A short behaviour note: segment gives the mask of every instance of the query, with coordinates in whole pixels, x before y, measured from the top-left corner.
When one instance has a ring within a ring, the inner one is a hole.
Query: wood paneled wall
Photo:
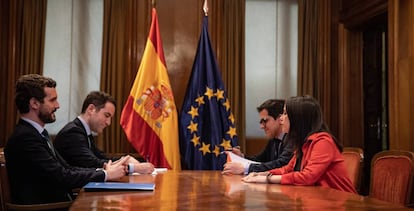
[[[390,149],[401,149],[414,151],[414,128],[412,125],[414,121],[414,98],[413,94],[414,88],[414,7],[414,1],[410,0],[390,0],[388,9],[389,13],[389,61],[389,110],[389,122],[390,144]]]
[[[388,13],[388,91],[389,121],[388,125],[389,131],[389,149],[414,151],[414,131],[411,124],[414,120],[414,98],[411,94],[414,89],[414,57],[414,2],[410,0],[371,0],[359,1],[355,0],[345,1],[341,1],[339,26],[338,70],[341,76],[339,81],[340,109],[338,118],[340,126],[338,132],[340,139],[344,141],[344,145],[363,147],[364,136],[363,131],[363,112],[362,108],[363,104],[363,93],[357,90],[362,90],[362,53],[358,49],[362,49],[362,36],[358,29],[363,23],[376,16],[383,13]]]
[[[350,1],[341,1],[339,11],[339,19],[337,23],[338,29],[338,49],[333,54],[337,54],[338,62],[338,70],[339,74],[338,81],[339,110],[338,117],[339,125],[338,132],[338,136],[343,142],[344,146],[348,146],[364,148],[364,123],[363,68],[363,56],[362,52],[363,48],[362,31],[358,29],[365,24],[371,19],[379,14],[387,12],[387,0],[358,1],[352,0]]]

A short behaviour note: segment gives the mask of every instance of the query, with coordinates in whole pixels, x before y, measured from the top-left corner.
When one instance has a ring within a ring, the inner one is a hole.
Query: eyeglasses
[[[262,124],[265,125],[267,125],[265,124],[269,121],[268,117],[267,117],[260,119],[259,124],[262,125]]]
[[[259,124],[262,125],[267,125],[265,124],[269,121],[269,117],[265,117],[265,118],[260,119]],[[281,114],[280,114],[275,118],[274,119],[276,120],[281,117]]]

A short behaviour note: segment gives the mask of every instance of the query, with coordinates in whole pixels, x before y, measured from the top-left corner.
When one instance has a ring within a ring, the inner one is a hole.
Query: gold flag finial
[[[205,16],[208,16],[208,5],[207,0],[204,0],[203,9],[203,10],[205,14]]]
[[[152,7],[155,8],[156,4],[156,0],[152,0],[151,3],[152,3]]]

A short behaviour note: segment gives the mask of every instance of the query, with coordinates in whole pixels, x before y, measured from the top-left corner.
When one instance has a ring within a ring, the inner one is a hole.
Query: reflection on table
[[[263,184],[243,183],[240,175],[233,175],[227,176],[221,175],[221,171],[168,171],[155,175],[142,175],[126,176],[121,179],[122,182],[137,183],[153,182],[157,185],[154,191],[92,192],[81,192],[73,204],[70,210],[145,210],[149,209],[164,210],[215,210],[219,209],[228,210],[265,210],[269,209],[292,210],[362,210],[385,209],[402,210],[407,208],[385,202],[372,198],[326,188],[311,186],[292,186],[273,184]]]

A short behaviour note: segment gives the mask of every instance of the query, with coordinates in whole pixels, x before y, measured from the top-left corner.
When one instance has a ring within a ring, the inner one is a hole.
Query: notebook
[[[123,191],[127,190],[134,191],[151,191],[155,189],[155,184],[153,183],[131,183],[111,182],[90,182],[83,187],[86,192],[97,191]]]

